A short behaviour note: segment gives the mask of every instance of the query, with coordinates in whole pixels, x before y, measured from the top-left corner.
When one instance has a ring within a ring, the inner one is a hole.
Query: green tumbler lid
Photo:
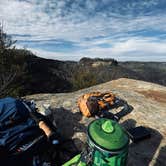
[[[123,128],[116,122],[112,120],[104,118],[103,118],[95,120],[91,123],[90,124],[88,128],[88,135],[91,142],[98,146],[107,150],[114,151],[119,150],[125,147],[129,142],[129,138],[127,134]]]
[[[109,120],[105,121],[102,125],[102,128],[104,132],[109,133],[113,132],[114,128],[111,121]]]

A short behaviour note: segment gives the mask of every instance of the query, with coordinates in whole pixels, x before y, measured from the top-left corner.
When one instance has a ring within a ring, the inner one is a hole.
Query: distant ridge
[[[8,62],[12,56],[12,65],[18,67],[21,72],[17,75],[15,79],[9,84],[5,90],[6,93],[2,95],[0,94],[1,97],[8,96],[22,96],[30,94],[41,93],[51,93],[70,92],[102,83],[120,78],[128,78],[147,81],[163,85],[166,86],[166,63],[162,62],[119,62],[114,59],[107,59],[97,58],[93,59],[89,58],[82,58],[79,62],[69,61],[63,61],[55,60],[40,58],[31,53],[30,51],[18,49],[8,50],[10,55],[7,60]]]

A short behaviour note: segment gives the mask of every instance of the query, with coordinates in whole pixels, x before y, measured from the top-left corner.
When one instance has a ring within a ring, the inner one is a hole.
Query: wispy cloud
[[[0,20],[4,20],[4,29],[10,34],[12,34],[14,38],[18,40],[18,45],[26,47],[36,51],[38,55],[48,58],[51,54],[51,58],[68,59],[79,59],[84,56],[97,57],[111,57],[122,60],[128,59],[131,60],[141,59],[137,56],[142,56],[144,60],[162,60],[166,61],[166,51],[165,47],[166,31],[166,0],[151,0],[147,1],[143,0],[138,1],[106,0],[80,0],[76,1],[70,0],[41,0],[0,0]]]
[[[117,41],[112,44],[108,45],[109,42],[106,39],[103,44],[106,47],[101,47],[101,44],[95,43],[85,43],[82,49],[76,50],[72,52],[58,52],[44,51],[41,49],[32,49],[33,52],[42,57],[46,57],[50,59],[69,60],[79,60],[82,56],[97,58],[95,57],[108,58],[114,58],[118,60],[125,61],[138,61],[136,60],[143,61],[165,61],[165,56],[166,48],[165,41],[159,43],[155,38],[133,38],[129,39],[129,38],[125,40],[127,41]]]

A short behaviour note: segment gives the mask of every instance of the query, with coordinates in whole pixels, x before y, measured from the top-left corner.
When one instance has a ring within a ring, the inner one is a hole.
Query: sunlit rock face
[[[166,154],[166,114],[165,110],[166,106],[166,87],[155,84],[129,79],[123,78],[109,82],[78,91],[71,93],[47,94],[40,94],[28,96],[25,98],[30,99],[34,99],[37,103],[38,107],[40,108],[42,104],[50,104],[51,113],[50,118],[57,126],[61,134],[66,138],[71,138],[76,146],[78,151],[84,147],[86,140],[86,133],[87,125],[95,118],[89,118],[83,117],[80,113],[77,105],[77,101],[78,97],[88,92],[97,91],[105,92],[106,91],[111,91],[124,100],[126,100],[133,108],[132,112],[120,119],[120,124],[127,129],[133,127],[142,125],[148,128],[151,132],[151,138],[138,143],[134,143],[130,144],[129,152],[128,165],[131,166],[156,166],[160,165],[164,166],[165,162]],[[118,112],[121,108],[112,110],[112,112]],[[71,148],[70,142],[67,146],[67,147]]]

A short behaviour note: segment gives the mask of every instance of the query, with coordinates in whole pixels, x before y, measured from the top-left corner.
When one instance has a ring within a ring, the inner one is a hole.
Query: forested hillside
[[[0,29],[0,96],[22,96],[30,94],[39,93],[44,93],[67,92],[72,91],[88,87],[105,82],[116,79],[121,78],[129,78],[147,81],[157,83],[162,85],[166,85],[166,63],[164,62],[118,62],[114,59],[104,59],[98,58],[94,59],[86,58],[82,58],[79,62],[69,61],[65,61],[51,60],[37,57],[33,53],[28,50],[24,49],[17,49],[15,46],[16,41],[13,41],[11,37],[4,33],[2,27]]]

